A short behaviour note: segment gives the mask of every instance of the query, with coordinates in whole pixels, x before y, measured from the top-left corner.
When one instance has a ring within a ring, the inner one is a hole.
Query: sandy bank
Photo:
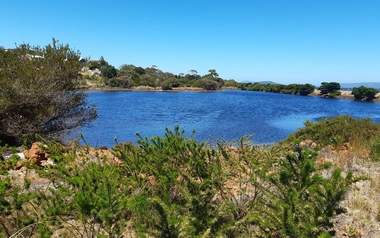
[[[341,94],[341,95],[335,98],[347,99],[354,100],[354,95],[350,94],[352,93],[352,91],[344,90],[340,90]],[[314,92],[309,96],[320,96],[320,91],[318,90],[314,90]],[[380,93],[378,93],[377,95],[376,93],[376,98],[372,101],[375,102],[380,102]]]

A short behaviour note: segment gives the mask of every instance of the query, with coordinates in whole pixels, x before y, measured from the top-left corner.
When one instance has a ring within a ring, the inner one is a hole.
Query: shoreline
[[[339,90],[341,93],[341,95],[334,98],[341,99],[348,99],[354,101],[355,101],[354,96],[354,95],[350,94],[353,92],[349,90]],[[311,96],[317,96],[321,97],[320,92],[320,91],[316,89],[313,93],[309,94]],[[372,102],[380,102],[380,92],[376,94],[376,98],[371,101]],[[366,102],[365,100],[361,100],[361,101]]]
[[[190,92],[215,92],[225,90],[239,90],[238,88],[230,87],[223,87],[222,89],[218,90],[206,90],[201,88],[195,87],[182,87],[174,88],[171,90],[164,90],[160,87],[154,88],[155,87],[145,86],[139,86],[137,87],[129,88],[109,87],[91,87],[81,88],[78,90],[91,92],[92,91],[103,91],[105,92],[110,91],[114,91],[139,92]]]
[[[87,92],[102,92],[100,91],[109,92],[115,92],[119,91],[132,92],[215,92],[225,90],[241,90],[235,87],[222,87],[222,89],[218,90],[205,90],[201,88],[195,87],[182,87],[174,88],[171,90],[164,90],[160,87],[154,88],[155,87],[145,86],[139,86],[137,87],[130,88],[108,87],[90,87],[80,88],[79,90]],[[353,100],[354,102],[354,97],[351,93],[353,92],[349,90],[339,90],[341,93],[341,95],[334,98],[341,99],[346,99]],[[308,95],[309,96],[323,97],[324,96],[320,95],[320,91],[316,89],[315,88],[314,92]],[[376,98],[371,102],[380,102],[380,91],[376,96]]]

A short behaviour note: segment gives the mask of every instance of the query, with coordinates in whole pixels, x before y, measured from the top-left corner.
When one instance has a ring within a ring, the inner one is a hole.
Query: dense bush
[[[307,95],[313,93],[315,89],[315,86],[310,84],[302,84],[299,88],[299,94],[302,95]]]
[[[299,129],[295,132],[289,135],[286,141],[291,142],[297,139],[303,140],[307,139],[311,139],[317,143],[322,144],[330,141],[334,136],[339,136],[341,143],[349,142],[353,140],[360,141],[368,141],[374,138],[380,134],[380,125],[372,122],[369,118],[357,119],[351,116],[339,116],[331,118],[325,118],[317,122],[307,121],[304,123],[304,127]]]
[[[134,81],[132,80],[128,77],[120,76],[122,77],[108,79],[107,84],[108,86],[113,87],[128,88],[132,88],[134,85]]]
[[[114,66],[108,65],[106,66],[104,66],[100,68],[101,73],[103,77],[108,78],[112,78],[116,77],[117,73],[116,68]]]
[[[163,90],[172,90],[174,88],[179,87],[180,83],[176,78],[170,78],[166,80],[164,80],[161,84],[161,86]]]
[[[318,89],[320,90],[320,94],[327,94],[332,93],[337,91],[341,88],[339,83],[335,82],[322,82],[320,87]]]
[[[73,50],[67,45],[60,45],[57,41],[53,39],[53,43],[44,47],[32,46],[25,44],[18,45],[15,49],[5,50],[0,48],[0,139],[3,143],[20,144],[24,134],[31,141],[35,140],[35,134],[37,133],[51,139],[60,140],[71,130],[80,127],[96,118],[96,114],[95,106],[88,106],[85,93],[78,91],[80,80],[78,73],[82,66],[79,60],[80,56],[79,52]]]
[[[362,86],[358,87],[354,87],[352,91],[352,93],[354,96],[355,100],[360,100],[364,99],[367,101],[371,101],[376,98],[376,95],[379,91],[377,89],[373,88],[369,88]]]
[[[260,91],[271,92],[289,94],[296,94],[305,96],[310,94],[315,90],[315,86],[310,84],[291,84],[287,85],[279,84],[266,84],[256,83],[252,84],[248,83],[249,84],[241,84],[240,86],[243,90]]]
[[[107,155],[101,150],[97,151],[89,147],[76,147],[69,149],[50,141],[44,141],[47,146],[43,147],[55,164],[44,168],[33,167],[40,176],[50,180],[49,187],[39,190],[29,190],[30,181],[26,180],[22,193],[26,196],[13,196],[21,191],[17,186],[12,189],[6,177],[0,177],[0,232],[9,237],[19,230],[20,234],[47,237],[55,230],[61,235],[83,237],[119,237],[123,234],[133,234],[140,237],[312,237],[334,235],[330,219],[341,210],[338,205],[347,185],[354,181],[350,174],[343,178],[339,169],[331,170],[330,175],[323,177],[319,174],[331,164],[316,165],[316,151],[304,150],[297,146],[292,150],[279,146],[263,149],[258,146],[253,146],[244,138],[237,142],[238,148],[231,147],[229,143],[219,140],[214,144],[198,143],[191,137],[185,137],[183,131],[176,126],[173,131],[167,129],[164,137],[144,138],[140,136],[136,146],[130,143],[118,143],[113,149],[113,153]],[[35,216],[28,215],[33,206]],[[19,213],[3,213],[11,209]],[[11,222],[17,222],[17,227]]]
[[[202,89],[207,90],[218,90],[222,87],[221,86],[217,81],[210,79],[203,79],[199,81],[199,84]]]
[[[343,195],[346,190],[346,186],[351,183],[352,177],[350,172],[345,178],[341,176],[341,169],[335,169],[332,173],[331,177],[327,178],[322,177],[319,171],[324,170],[329,166],[328,164],[320,166],[315,163],[316,151],[304,150],[298,146],[293,153],[288,154],[272,165],[276,167],[265,175],[260,176],[262,180],[254,180],[252,181],[263,194],[261,195],[253,206],[251,213],[251,220],[269,237],[329,237],[334,233],[331,229],[333,225],[330,219],[335,215],[343,211],[338,204]]]

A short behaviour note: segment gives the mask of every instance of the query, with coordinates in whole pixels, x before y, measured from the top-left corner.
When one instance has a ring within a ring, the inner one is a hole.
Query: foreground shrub
[[[52,43],[44,47],[32,46],[25,44],[18,45],[15,49],[11,49],[7,50],[0,48],[0,135],[1,143],[21,145],[24,133],[30,141],[35,141],[35,134],[39,134],[47,138],[61,141],[72,130],[84,125],[97,117],[95,106],[89,106],[86,99],[87,95],[85,93],[78,91],[80,80],[78,73],[82,66],[79,60],[80,54],[72,49],[67,45],[60,45],[54,38]]]
[[[277,162],[272,165],[272,170],[264,175],[260,175],[261,181],[255,180],[252,181],[262,193],[257,202],[252,205],[252,209],[247,217],[250,222],[260,228],[259,237],[330,237],[330,235],[334,235],[334,231],[331,229],[333,225],[330,219],[335,215],[343,211],[338,205],[346,189],[347,185],[352,182],[352,174],[350,173],[345,177],[341,177],[341,169],[336,169],[331,172],[331,176],[326,178],[321,176],[320,171],[327,169],[332,165],[327,164],[318,166],[316,163],[316,152],[311,150],[302,150],[300,146],[296,146],[295,151],[286,155],[285,158],[280,158]]]
[[[197,141],[184,135],[184,131],[175,126],[173,131],[166,129],[165,137],[139,138],[137,145],[129,143],[118,143],[111,151],[97,150],[87,146],[68,149],[54,142],[46,141],[43,148],[55,163],[44,168],[34,168],[40,176],[50,180],[49,187],[23,194],[33,197],[16,197],[22,190],[17,190],[13,193],[8,193],[9,179],[0,184],[0,211],[8,211],[7,221],[20,221],[13,213],[8,213],[13,209],[21,209],[28,203],[36,207],[37,214],[31,217],[33,221],[18,223],[18,229],[22,229],[32,224],[38,224],[39,231],[33,230],[31,234],[50,234],[53,229],[57,235],[84,237],[119,237],[127,234],[140,237],[311,237],[334,235],[330,219],[341,211],[338,204],[348,185],[355,180],[350,173],[343,177],[340,169],[331,169],[331,164],[316,165],[316,151],[303,149],[296,145],[293,150],[280,146],[267,147],[253,146],[245,137],[237,142],[238,148],[232,147],[230,142],[219,140],[212,144]],[[0,226],[0,233],[13,234]],[[321,172],[330,168],[323,178]],[[14,207],[12,201],[17,202]]]

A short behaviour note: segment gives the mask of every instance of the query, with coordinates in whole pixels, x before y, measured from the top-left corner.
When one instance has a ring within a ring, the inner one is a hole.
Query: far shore
[[[352,91],[346,90],[340,90],[341,94],[341,95],[336,97],[336,98],[347,99],[354,100],[354,95],[352,95]],[[314,92],[309,96],[320,96],[320,91],[318,90],[314,90]],[[376,98],[372,100],[374,101],[371,102],[380,102],[380,93],[378,93],[377,95],[376,93]]]
[[[129,89],[125,88],[111,87],[95,87],[81,88],[81,90],[88,91],[88,92],[95,91],[120,91],[141,92],[212,92],[215,90],[205,90],[201,88],[195,87],[182,87],[174,88],[171,90],[162,90],[161,87],[153,88],[155,87],[145,86],[137,86],[139,87],[134,87]],[[352,91],[346,90],[340,90],[341,94],[341,95],[335,98],[354,100],[354,96],[352,95]],[[316,89],[313,93],[309,94],[309,96],[321,96],[320,91]],[[235,87],[223,87],[221,90],[241,90]],[[373,101],[374,102],[380,102],[380,93],[378,93]]]
[[[87,91],[145,91],[150,92],[148,91],[155,92],[184,92],[188,91],[193,92],[211,92],[225,90],[239,90],[238,88],[234,87],[224,87],[220,90],[205,90],[201,88],[197,87],[180,87],[174,88],[171,90],[164,90],[160,87],[154,88],[155,87],[145,86],[137,86],[139,87],[128,88],[108,87],[94,87],[82,88],[82,90]]]

